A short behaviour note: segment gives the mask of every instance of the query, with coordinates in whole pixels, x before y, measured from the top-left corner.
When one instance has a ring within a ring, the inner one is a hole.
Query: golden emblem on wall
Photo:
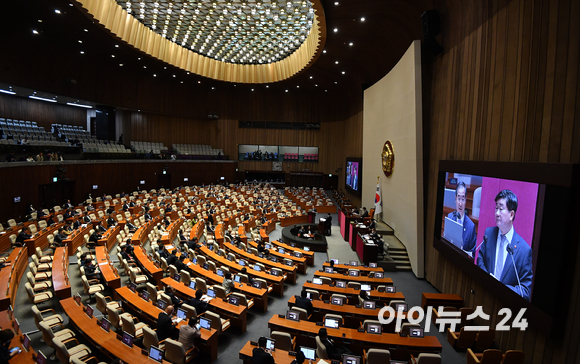
[[[394,151],[392,143],[390,141],[386,141],[383,148],[381,155],[382,163],[382,168],[384,173],[386,177],[391,177],[393,172],[394,167],[395,159]]]

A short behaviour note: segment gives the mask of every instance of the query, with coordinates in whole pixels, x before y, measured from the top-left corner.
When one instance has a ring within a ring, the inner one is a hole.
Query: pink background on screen
[[[484,177],[482,178],[482,189],[479,220],[477,235],[477,245],[479,245],[483,239],[486,228],[496,226],[495,221],[495,197],[501,190],[508,189],[515,193],[518,199],[518,206],[514,222],[514,230],[531,246],[533,236],[537,201],[538,191],[538,184],[525,182]],[[475,256],[475,261],[477,261],[477,252]]]

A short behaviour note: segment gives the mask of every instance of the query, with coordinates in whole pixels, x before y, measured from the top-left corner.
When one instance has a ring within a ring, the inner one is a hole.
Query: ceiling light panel
[[[307,38],[311,31],[315,13],[312,2],[308,0],[192,0],[180,1],[158,0],[116,0],[126,11],[146,26],[170,41],[207,57],[228,63],[245,64],[267,64],[279,61],[287,57],[297,50]]]

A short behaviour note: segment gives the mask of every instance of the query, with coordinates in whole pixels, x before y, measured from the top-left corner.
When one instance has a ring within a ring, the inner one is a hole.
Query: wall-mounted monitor
[[[92,185],[92,189],[95,190],[99,189],[98,188],[98,185]]]
[[[144,185],[145,184],[145,180],[141,180],[140,183],[140,185]]]
[[[362,158],[356,158],[346,157],[345,176],[345,186],[346,190],[356,195],[360,196],[362,193]]]
[[[188,182],[190,180],[188,178],[184,178],[183,180],[184,182]]]
[[[14,197],[14,203],[18,203],[21,202],[21,198],[19,195],[18,197]]]
[[[569,282],[577,246],[570,241],[578,241],[579,232],[572,222],[578,215],[576,203],[578,199],[578,165],[531,163],[440,161],[439,168],[435,217],[434,247],[492,294],[516,315],[522,308],[526,308],[525,318],[545,327],[565,321],[569,291]]]
[[[53,177],[52,180],[54,182],[58,182],[58,177]]]

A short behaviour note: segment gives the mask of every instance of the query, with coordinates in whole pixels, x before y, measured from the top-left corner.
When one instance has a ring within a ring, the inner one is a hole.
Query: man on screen
[[[513,226],[518,204],[517,196],[511,191],[506,189],[499,192],[495,199],[496,204],[495,215],[496,227],[486,228],[482,246],[477,259],[477,265],[482,269],[490,274],[518,294],[529,301],[533,274],[532,267],[532,251],[530,247],[522,237],[516,233]]]
[[[462,224],[463,228],[462,241],[463,239],[462,250],[472,253],[476,243],[476,235],[475,226],[471,219],[465,214],[466,196],[466,186],[464,182],[459,182],[456,188],[455,195],[456,211],[449,213],[447,217],[452,220]]]

